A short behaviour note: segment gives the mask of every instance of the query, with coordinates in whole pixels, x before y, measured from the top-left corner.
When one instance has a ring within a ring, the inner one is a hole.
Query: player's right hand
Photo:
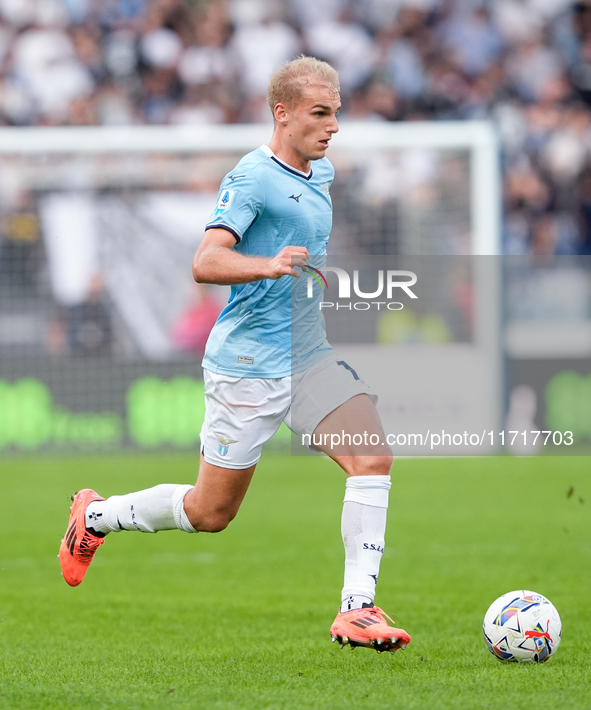
[[[281,276],[288,275],[298,278],[301,276],[301,269],[305,269],[308,263],[309,253],[305,247],[293,246],[286,246],[276,256],[269,259],[269,274],[267,277],[273,279],[279,279]]]

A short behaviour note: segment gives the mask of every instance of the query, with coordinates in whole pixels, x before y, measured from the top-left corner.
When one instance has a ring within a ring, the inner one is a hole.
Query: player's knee
[[[355,457],[354,462],[354,470],[351,475],[389,475],[393,460],[393,456],[389,455],[383,455],[381,456],[365,456]]]
[[[388,475],[392,467],[394,458],[392,455],[383,455],[385,456],[376,457],[379,459],[377,463],[377,467],[380,474],[384,475]]]

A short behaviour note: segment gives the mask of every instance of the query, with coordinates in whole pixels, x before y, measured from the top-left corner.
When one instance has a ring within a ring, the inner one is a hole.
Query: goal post
[[[472,254],[489,255],[500,254],[500,185],[499,142],[494,126],[488,121],[444,122],[377,123],[345,122],[334,140],[334,150],[402,150],[419,149],[468,151],[470,156],[470,215],[472,234]],[[269,141],[272,129],[270,125],[238,124],[234,125],[184,126],[137,126],[0,128],[0,156],[97,154],[106,153],[206,153],[217,150],[245,153]]]
[[[219,126],[160,126],[0,128],[0,208],[3,226],[0,241],[0,452],[180,448],[196,446],[203,414],[201,369],[202,331],[228,294],[222,289],[200,293],[191,280],[190,263],[216,199],[219,182],[243,154],[271,140],[272,125],[227,125]],[[328,153],[337,171],[331,191],[334,207],[334,225],[329,254],[342,258],[385,255],[471,257],[475,302],[469,346],[487,354],[491,391],[498,393],[489,404],[491,422],[500,420],[502,390],[499,279],[490,258],[500,253],[500,177],[498,140],[493,126],[486,122],[355,123],[343,120]]]

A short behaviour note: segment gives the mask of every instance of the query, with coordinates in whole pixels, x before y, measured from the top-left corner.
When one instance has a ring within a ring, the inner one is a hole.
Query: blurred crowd
[[[343,103],[342,120],[395,121],[492,119],[498,127],[503,147],[505,212],[504,251],[509,254],[591,254],[591,1],[547,0],[0,0],[0,125],[200,124],[271,121],[265,97],[268,76],[278,65],[303,52],[328,60],[340,71]]]

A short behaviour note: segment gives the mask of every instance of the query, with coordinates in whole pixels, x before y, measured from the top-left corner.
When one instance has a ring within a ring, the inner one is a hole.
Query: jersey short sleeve
[[[217,228],[225,228],[233,234],[237,242],[241,241],[246,231],[263,212],[265,204],[264,186],[251,169],[245,168],[244,173],[236,169],[226,176],[222,182],[215,211],[206,225],[206,229]]]

